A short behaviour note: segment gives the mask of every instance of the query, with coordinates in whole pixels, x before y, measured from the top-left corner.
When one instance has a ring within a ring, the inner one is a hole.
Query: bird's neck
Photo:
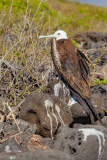
[[[59,70],[61,66],[60,58],[59,57],[59,53],[57,49],[57,42],[55,38],[52,39],[51,48],[51,53],[54,64],[56,69]]]

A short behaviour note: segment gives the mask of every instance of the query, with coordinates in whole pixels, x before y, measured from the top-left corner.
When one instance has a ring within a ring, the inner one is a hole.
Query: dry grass
[[[25,14],[22,14],[23,20],[16,23],[14,23],[13,15],[11,13],[7,20],[11,23],[7,26],[5,26],[3,35],[0,37],[1,41],[0,56],[0,77],[1,83],[0,90],[0,96],[2,96],[8,98],[11,106],[16,106],[22,101],[25,96],[34,92],[38,92],[43,91],[47,83],[48,77],[53,68],[52,62],[50,57],[49,48],[46,43],[48,42],[44,41],[40,41],[38,40],[38,36],[46,31],[45,28],[44,14],[45,10],[40,16],[39,21],[34,22],[36,17],[38,13],[41,8],[42,2],[42,0],[41,0],[33,16],[29,7],[29,5],[27,5]],[[12,5],[10,7],[10,11],[8,12],[12,13]],[[5,18],[6,17],[4,17],[3,22]]]
[[[103,7],[94,6],[92,5],[82,4],[78,2],[67,2],[67,0],[47,0],[50,6],[55,10],[59,12],[59,27],[60,27],[65,30],[69,33],[69,36],[72,36],[76,34],[77,33],[89,31],[107,32],[107,9]],[[63,15],[65,16],[62,16]]]

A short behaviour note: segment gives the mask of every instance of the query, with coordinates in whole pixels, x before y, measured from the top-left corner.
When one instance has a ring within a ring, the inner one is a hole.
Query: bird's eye
[[[57,34],[60,35],[60,33]]]

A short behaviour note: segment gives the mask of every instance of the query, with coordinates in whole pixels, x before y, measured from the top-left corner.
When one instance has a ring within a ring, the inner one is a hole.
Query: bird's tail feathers
[[[90,117],[92,125],[93,123],[94,125],[94,117],[90,109],[90,108],[83,98],[76,92],[72,89],[70,88],[69,88],[71,92],[76,98],[79,104],[81,104],[87,113]]]
[[[95,111],[91,111],[93,110],[89,108],[91,108],[86,102],[86,101],[79,96],[77,97],[77,94],[76,97],[78,100],[78,102],[82,105],[84,109],[90,117],[92,125],[93,124],[95,123],[94,116],[95,114],[92,113]]]
[[[86,103],[93,114],[100,122],[102,125],[102,122],[97,112],[96,111],[94,106],[89,98],[87,98],[86,100],[85,98]]]
[[[91,121],[91,122],[93,125],[95,121],[94,118],[95,117],[99,120],[101,124],[102,124],[101,120],[98,114],[95,109],[93,104],[92,103],[89,98],[83,99],[78,93],[73,90],[74,89],[69,88],[72,94],[76,97],[77,101],[81,104],[87,113],[90,117]]]

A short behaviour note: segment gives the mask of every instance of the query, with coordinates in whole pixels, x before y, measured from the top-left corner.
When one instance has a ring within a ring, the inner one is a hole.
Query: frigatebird
[[[66,32],[62,30],[59,30],[54,33],[54,34],[46,36],[40,36],[39,39],[42,38],[52,38],[51,47],[51,54],[54,65],[57,71],[62,78],[62,79],[67,85],[71,93],[75,96],[77,100],[84,108],[87,113],[90,117],[92,125],[93,123],[94,125],[94,117],[96,117],[101,123],[101,120],[98,114],[95,109],[93,104],[90,99],[91,96],[89,84],[89,78],[90,70],[88,64],[89,61],[83,53],[75,47],[71,40],[68,38]]]

